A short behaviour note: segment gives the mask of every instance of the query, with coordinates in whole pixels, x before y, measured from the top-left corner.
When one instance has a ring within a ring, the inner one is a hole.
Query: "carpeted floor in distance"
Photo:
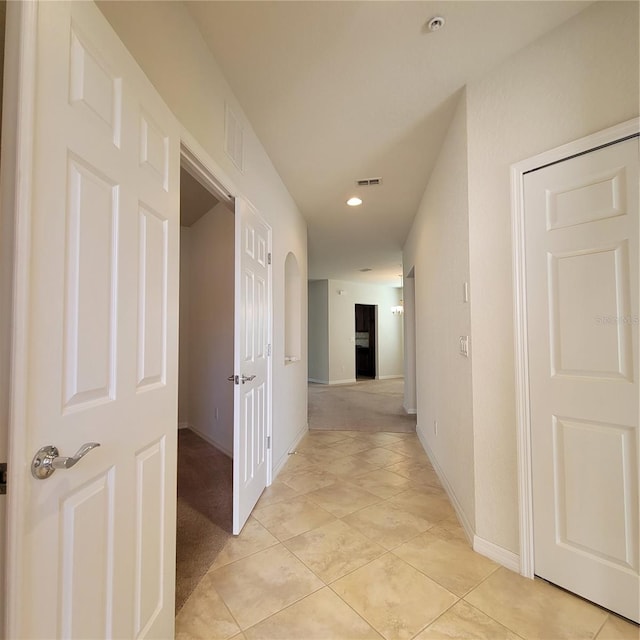
[[[378,431],[395,432],[416,432],[416,416],[406,414],[403,407],[404,379],[399,378],[384,380],[365,380],[347,385],[326,385],[309,383],[309,429],[326,430]]]
[[[210,567],[227,540],[231,537],[232,523],[232,460],[189,429],[179,429],[178,434],[178,452],[176,586],[176,614]]]

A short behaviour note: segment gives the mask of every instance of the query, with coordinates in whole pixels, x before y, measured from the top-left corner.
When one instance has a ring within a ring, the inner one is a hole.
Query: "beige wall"
[[[308,316],[309,320],[308,337],[308,350],[309,356],[308,375],[309,381],[327,383],[329,379],[329,354],[328,285],[327,279],[308,282]]]
[[[187,422],[190,427],[227,454],[233,455],[233,385],[226,380],[233,371],[234,303],[234,215],[222,204],[218,204],[189,228],[181,230],[181,286],[184,280],[186,295],[181,301],[179,415],[179,422]]]
[[[470,334],[470,304],[463,301],[463,284],[469,280],[468,245],[467,151],[466,98],[463,92],[404,249],[403,263],[406,275],[414,268],[417,411],[417,429],[422,441],[427,445],[431,458],[445,478],[450,492],[469,529],[473,529],[475,512],[471,361],[459,354],[459,337]],[[438,424],[437,436],[434,426],[436,420]]]
[[[377,305],[377,322],[378,344],[376,359],[376,375],[380,378],[403,377],[403,317],[391,314],[391,307],[399,304],[402,297],[402,290],[398,288],[334,280],[309,282],[310,351],[309,378],[313,381],[330,384],[355,382],[355,304]],[[313,340],[317,340],[317,344],[311,344]]]
[[[242,111],[218,66],[205,44],[193,19],[184,5],[176,2],[125,2],[107,1],[98,5],[159,92],[185,128],[215,161],[237,193],[250,200],[271,226],[273,231],[273,307],[274,311],[273,378],[273,452],[274,468],[278,468],[286,458],[288,450],[307,426],[307,401],[306,388],[307,366],[307,346],[306,288],[303,287],[301,330],[302,351],[300,362],[284,367],[284,261],[289,251],[294,253],[300,267],[302,283],[307,280],[306,224]],[[237,170],[223,150],[225,104],[229,104],[239,116],[243,125],[245,145],[245,166],[243,174]]]
[[[416,263],[417,366],[418,425],[457,499],[478,537],[513,553],[519,553],[519,524],[518,520],[510,178],[510,165],[523,159],[629,119],[638,115],[638,4],[633,2],[602,2],[593,5],[468,86],[446,140],[405,248],[405,273]],[[470,361],[460,360],[451,341],[466,330],[470,310]],[[461,283],[464,277],[467,242],[471,299],[469,307],[460,307]],[[454,423],[439,421],[439,435],[434,437],[432,421],[440,407]],[[434,343],[433,333],[447,346],[443,351]],[[446,260],[445,274],[430,271],[442,270],[439,260]],[[468,208],[468,231],[463,217]]]
[[[478,536],[518,553],[518,523],[513,321],[512,254],[509,167],[513,163],[638,115],[638,4],[633,2],[601,2],[594,5],[512,58],[485,78],[468,87],[469,189],[470,262],[472,285],[471,315],[473,339],[473,400],[476,489],[476,523]]]

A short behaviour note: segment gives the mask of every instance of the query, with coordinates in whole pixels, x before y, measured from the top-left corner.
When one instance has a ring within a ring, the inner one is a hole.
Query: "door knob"
[[[45,446],[38,450],[32,461],[31,467],[31,471],[34,478],[42,480],[51,476],[56,469],[70,469],[83,457],[90,451],[95,448],[100,446],[100,443],[91,442],[83,445],[76,453],[73,457],[60,457],[58,449],[52,445]]]
[[[256,377],[255,375],[247,376],[246,376],[243,374],[241,379],[243,384],[247,382],[252,381]]]

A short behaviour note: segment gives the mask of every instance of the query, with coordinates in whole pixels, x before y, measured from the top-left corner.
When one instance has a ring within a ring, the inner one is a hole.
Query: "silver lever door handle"
[[[246,376],[243,374],[241,379],[242,383],[243,384],[252,380],[255,379],[256,375]]]
[[[43,447],[37,452],[32,461],[31,467],[31,471],[34,478],[42,480],[48,478],[54,473],[56,469],[70,469],[83,457],[90,451],[95,448],[100,446],[100,443],[91,442],[83,445],[76,453],[73,457],[60,457],[58,449],[54,446],[50,445]]]

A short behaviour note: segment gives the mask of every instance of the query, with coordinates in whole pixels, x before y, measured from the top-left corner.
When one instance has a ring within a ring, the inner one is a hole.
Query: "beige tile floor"
[[[181,640],[355,640],[363,639],[418,640],[481,638],[489,640],[640,639],[638,627],[544,582],[527,580],[473,552],[433,469],[414,434],[337,431],[311,431],[271,487],[266,490],[240,536],[229,540],[176,618],[176,637]]]

